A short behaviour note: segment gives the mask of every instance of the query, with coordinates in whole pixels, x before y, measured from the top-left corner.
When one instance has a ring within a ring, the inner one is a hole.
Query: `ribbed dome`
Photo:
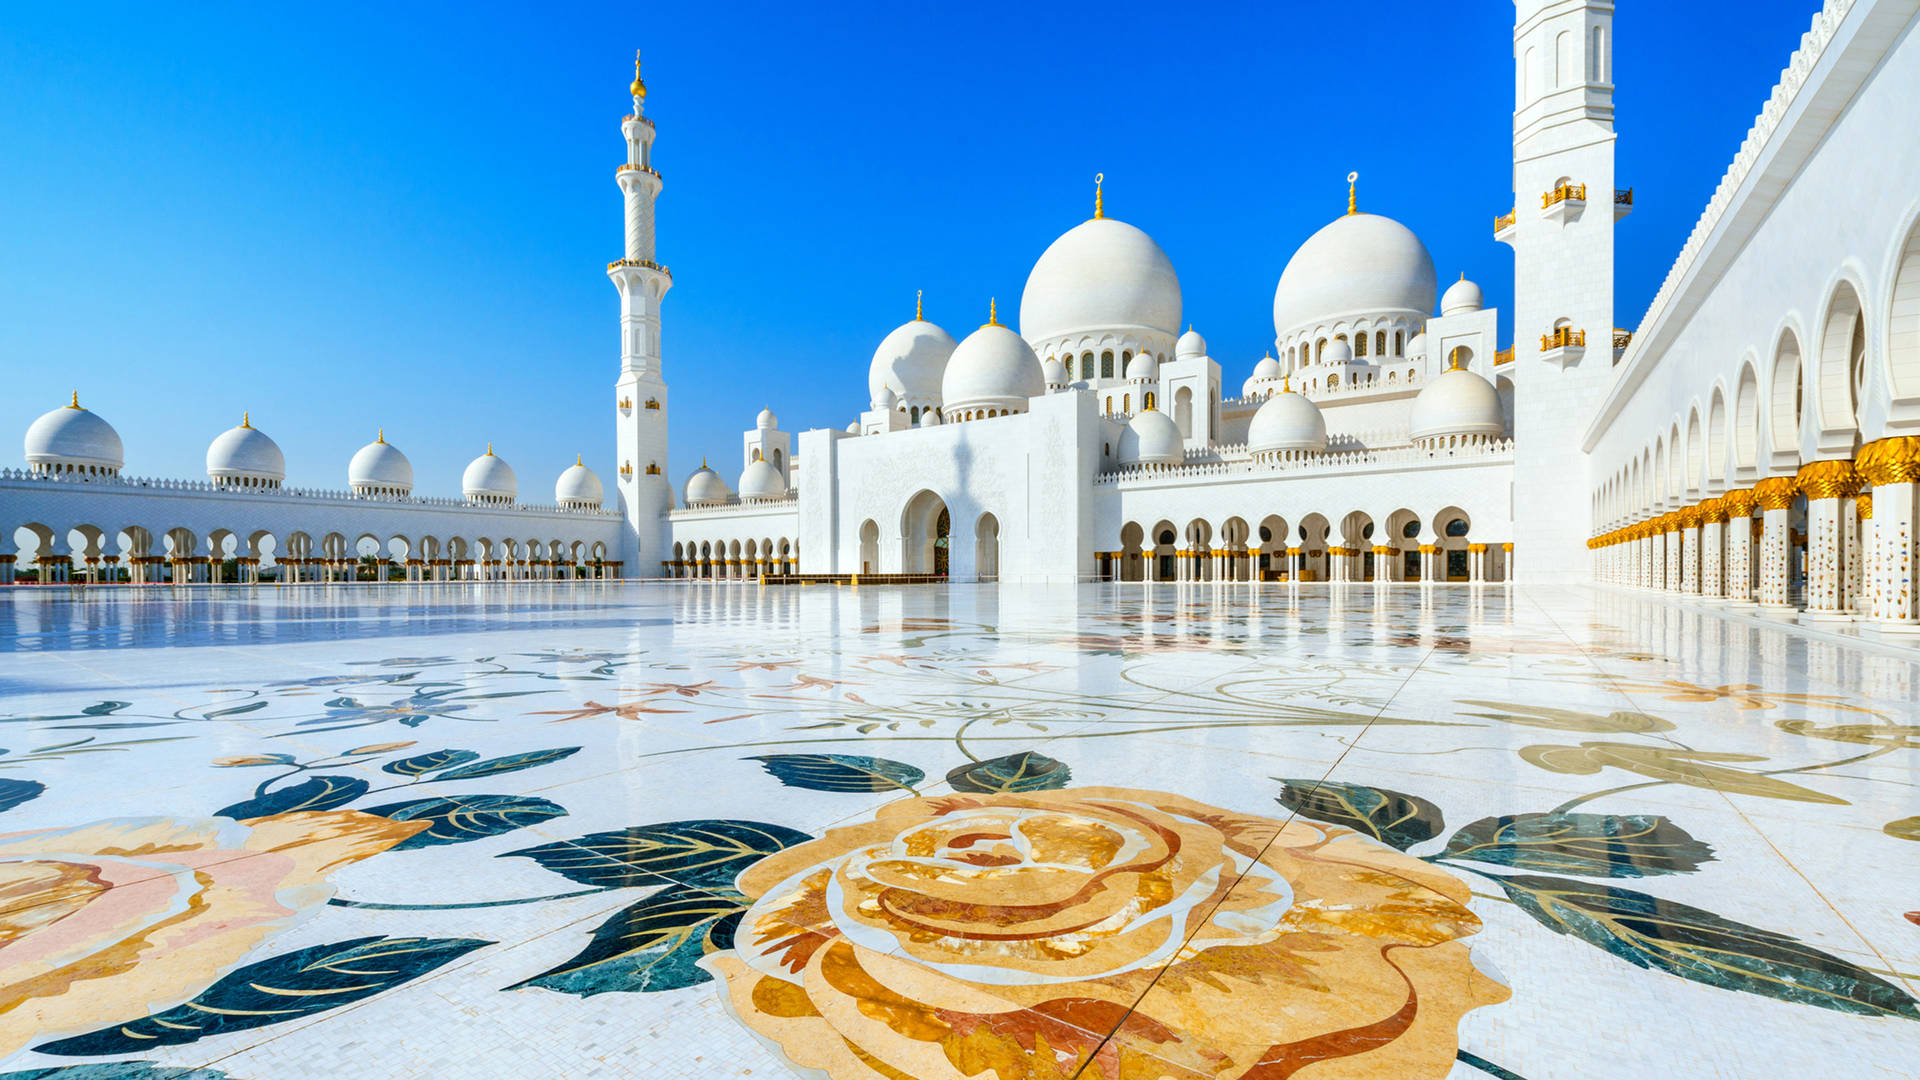
[[[751,462],[740,476],[738,486],[739,498],[743,501],[783,498],[787,492],[787,485],[780,471],[769,462],[763,459]]]
[[[956,347],[954,339],[940,327],[924,320],[916,319],[897,328],[887,335],[876,350],[870,364],[868,381],[871,401],[878,408],[884,386],[891,388],[897,401],[903,398],[916,405],[938,404],[944,370]]]
[[[1203,336],[1189,326],[1189,330],[1182,334],[1176,343],[1175,350],[1176,358],[1185,359],[1201,357],[1207,355],[1207,343]]]
[[[1086,221],[1057,238],[1041,256],[1028,277],[1021,303],[1020,333],[1031,342],[1084,331],[1146,329],[1170,336],[1176,333],[1183,309],[1179,282],[1170,260],[1148,234],[1127,223],[1104,217]]]
[[[462,492],[469,500],[511,504],[517,497],[517,477],[510,465],[494,454],[490,444],[486,453],[472,461],[463,472]]]
[[[1143,352],[1133,357],[1127,365],[1125,375],[1127,379],[1150,381],[1160,379],[1160,366],[1153,354]]]
[[[284,455],[277,443],[260,430],[250,425],[250,417],[243,417],[243,424],[223,432],[212,441],[205,456],[208,476],[217,483],[232,483],[278,487],[284,482],[286,469]]]
[[[1443,316],[1476,312],[1482,309],[1484,305],[1483,293],[1479,285],[1463,277],[1449,287],[1440,299],[1440,309]]]
[[[409,461],[404,454],[391,444],[384,441],[384,432],[375,442],[365,446],[355,453],[349,464],[349,485],[357,494],[409,494],[413,485],[413,472]]]
[[[1248,449],[1255,454],[1287,452],[1322,452],[1327,446],[1327,430],[1321,411],[1315,404],[1299,393],[1289,391],[1273,394],[1260,407],[1249,424]]]
[[[769,430],[777,427],[777,417],[770,409],[764,408],[756,415],[756,428],[762,430]]]
[[[1275,332],[1279,339],[1317,324],[1353,316],[1409,312],[1423,318],[1432,312],[1437,289],[1436,276],[1428,249],[1411,230],[1390,218],[1369,214],[1351,214],[1335,220],[1308,239],[1288,262],[1276,289],[1273,311]]]
[[[687,507],[705,506],[722,504],[731,500],[732,493],[718,473],[704,463],[689,478],[686,484],[684,502]]]
[[[1414,441],[1454,436],[1483,436],[1497,439],[1504,430],[1503,411],[1497,389],[1482,376],[1464,369],[1452,369],[1432,380],[1416,397],[1410,415],[1410,436]]]
[[[602,504],[604,492],[602,483],[595,472],[584,465],[582,460],[577,457],[576,464],[565,469],[556,480],[555,499],[560,506],[575,509],[598,509]]]
[[[69,468],[93,468],[116,474],[124,465],[123,445],[115,429],[97,415],[79,406],[76,393],[71,404],[43,414],[30,425],[24,439],[25,460],[41,471],[54,471]]]
[[[973,408],[1002,408],[1023,412],[1029,398],[1044,394],[1045,379],[1039,359],[1021,336],[1004,326],[991,322],[972,333],[957,346],[947,364],[941,387],[941,407],[950,420],[958,410]]]
[[[1177,425],[1170,417],[1156,409],[1148,409],[1137,414],[1130,419],[1120,435],[1116,457],[1121,465],[1173,465],[1184,461],[1184,441]]]

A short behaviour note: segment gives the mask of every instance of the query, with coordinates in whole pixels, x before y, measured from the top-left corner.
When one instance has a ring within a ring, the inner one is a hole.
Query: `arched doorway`
[[[901,525],[902,547],[902,572],[912,574],[933,574],[945,577],[949,571],[950,516],[943,500],[932,492],[923,490],[909,500],[903,513]]]
[[[998,547],[998,521],[990,512],[982,515],[976,524],[976,578],[981,581],[995,581],[998,577],[997,555]]]
[[[868,519],[862,523],[860,530],[860,574],[872,574],[878,572],[879,558],[879,527],[875,521]]]

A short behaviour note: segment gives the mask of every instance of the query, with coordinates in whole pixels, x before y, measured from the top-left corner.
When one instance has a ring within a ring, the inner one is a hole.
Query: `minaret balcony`
[[[1578,362],[1584,354],[1585,344],[1585,331],[1562,327],[1540,337],[1540,358],[1563,368]]]
[[[1622,190],[1616,189],[1614,193],[1614,218],[1616,222],[1630,214],[1633,209],[1633,188]]]
[[[1587,194],[1586,184],[1564,183],[1542,195],[1542,216],[1562,224],[1580,216],[1586,204]]]
[[[1631,342],[1633,335],[1631,331],[1619,328],[1615,328],[1612,335],[1613,357],[1615,364],[1621,359]]]
[[[1495,242],[1512,243],[1517,224],[1517,210],[1511,210],[1505,214],[1495,218],[1493,231]]]
[[[671,278],[670,267],[648,260],[624,258],[607,263],[607,269],[610,274],[617,270],[625,268],[642,268],[657,271]]]

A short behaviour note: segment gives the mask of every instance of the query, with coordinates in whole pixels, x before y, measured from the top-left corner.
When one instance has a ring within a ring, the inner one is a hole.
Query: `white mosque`
[[[1465,275],[1443,284],[1427,246],[1401,222],[1363,211],[1352,175],[1346,208],[1299,246],[1274,288],[1272,349],[1262,358],[1217,359],[1184,316],[1179,274],[1150,233],[1107,214],[1098,176],[1089,219],[1069,227],[1033,264],[1013,327],[986,300],[980,326],[957,338],[922,313],[880,337],[867,371],[865,407],[844,428],[786,432],[765,408],[742,438],[737,474],[703,465],[672,487],[662,304],[674,278],[656,259],[654,125],[637,68],[623,131],[624,254],[607,268],[621,299],[621,370],[612,395],[618,452],[610,507],[596,475],[579,461],[559,473],[552,505],[522,505],[513,470],[489,450],[466,470],[460,500],[415,497],[407,458],[382,437],[353,456],[344,492],[287,490],[279,447],[245,421],[213,440],[206,482],[128,479],[114,429],[75,401],[38,419],[26,436],[26,470],[0,473],[0,578],[28,558],[41,579],[203,580],[230,559],[241,579],[341,580],[371,557],[412,580],[578,577],[995,581],[1605,581],[1806,619],[1860,619],[1890,632],[1920,627],[1912,576],[1920,453],[1920,139],[1910,111],[1920,92],[1920,0],[1826,0],[1637,330],[1615,328],[1614,233],[1635,199],[1614,177],[1612,0],[1518,0],[1514,29],[1513,208],[1492,223],[1515,257],[1514,346],[1498,347],[1499,316]]]

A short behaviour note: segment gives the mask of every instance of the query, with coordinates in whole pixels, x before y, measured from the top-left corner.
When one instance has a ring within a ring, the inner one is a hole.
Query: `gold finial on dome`
[[[923,290],[916,290],[916,312],[915,321],[924,321],[923,314]]]
[[[240,427],[244,429],[250,428],[250,412],[243,412],[243,421]]]
[[[1094,219],[1104,219],[1103,202],[1103,189],[1104,173],[1096,173],[1096,194]]]
[[[576,459],[576,466],[583,467],[583,455],[577,452]]]
[[[1347,178],[1349,185],[1349,201],[1347,215],[1353,215],[1357,213],[1357,206],[1356,187],[1358,176],[1357,171],[1351,171]]]
[[[493,445],[490,441],[487,445],[486,456],[490,457],[494,456]]]
[[[78,401],[77,390],[72,391],[72,397],[68,408],[75,409],[80,409],[81,407]]]
[[[384,428],[379,428],[376,442],[379,444],[384,444]]]
[[[647,92],[645,84],[641,76],[641,51],[636,48],[635,59],[634,79],[630,86],[631,96],[640,100],[644,100]]]
[[[997,317],[997,298],[990,298],[990,309],[989,320],[986,326],[998,326]]]

